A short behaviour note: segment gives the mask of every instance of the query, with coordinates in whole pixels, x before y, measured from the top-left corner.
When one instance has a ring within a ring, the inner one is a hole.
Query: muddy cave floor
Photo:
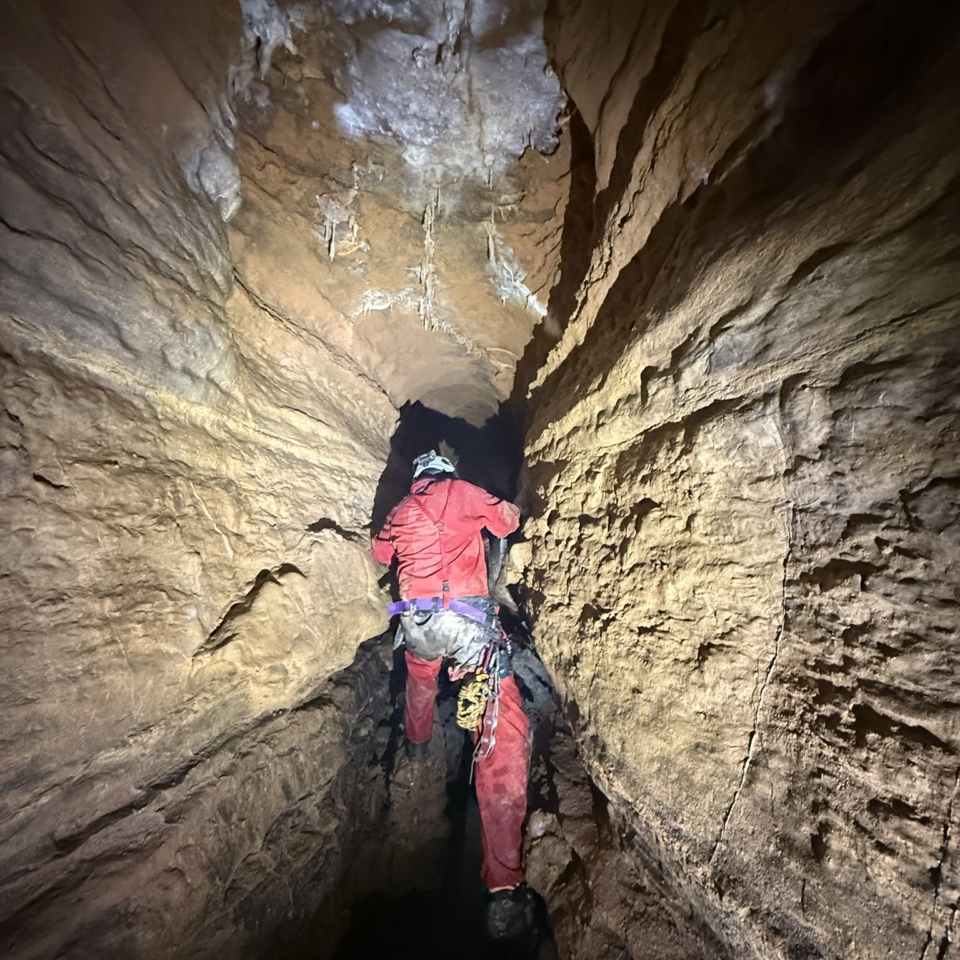
[[[458,684],[451,683],[442,670],[430,755],[425,761],[411,762],[403,752],[402,716],[405,669],[402,652],[397,651],[391,678],[394,711],[391,726],[391,740],[384,757],[387,802],[384,822],[363,840],[347,879],[348,888],[361,889],[372,884],[377,888],[358,897],[350,904],[348,925],[340,938],[333,960],[362,960],[383,956],[403,960],[555,960],[557,955],[543,900],[536,895],[536,922],[529,936],[506,942],[490,941],[485,930],[486,893],[480,881],[481,843],[479,812],[471,775],[472,745],[455,721]],[[549,746],[560,722],[559,706],[545,668],[531,647],[515,646],[514,666],[531,725],[534,743],[529,795],[531,810],[543,805],[542,772]],[[316,929],[317,936],[329,937],[329,930]],[[298,959],[305,960],[312,955],[305,950]]]

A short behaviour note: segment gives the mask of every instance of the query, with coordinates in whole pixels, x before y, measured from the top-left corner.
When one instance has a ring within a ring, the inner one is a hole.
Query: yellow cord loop
[[[489,682],[489,674],[482,672],[478,672],[470,683],[465,683],[462,687],[458,698],[457,711],[457,725],[468,731],[476,730],[481,724],[487,703],[493,695]]]

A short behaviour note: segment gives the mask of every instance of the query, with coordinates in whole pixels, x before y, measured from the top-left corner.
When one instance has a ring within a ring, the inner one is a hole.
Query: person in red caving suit
[[[521,848],[530,752],[529,725],[509,660],[509,648],[498,618],[499,609],[489,596],[482,530],[502,539],[519,528],[520,508],[458,477],[452,461],[431,451],[413,461],[413,481],[409,494],[394,507],[372,544],[373,558],[387,566],[396,560],[401,600],[390,607],[390,614],[400,614],[407,669],[405,719],[406,753],[414,762],[427,758],[433,727],[438,673],[447,660],[452,679],[473,678],[461,691],[457,717],[462,726],[474,725],[476,790],[481,821],[482,851],[481,877],[488,891],[487,928],[494,939],[509,939],[527,931],[533,919],[532,898],[525,884]]]

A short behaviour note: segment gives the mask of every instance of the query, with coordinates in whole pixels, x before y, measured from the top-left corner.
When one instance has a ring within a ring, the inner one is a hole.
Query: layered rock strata
[[[525,651],[518,660],[525,693],[525,708],[533,721],[533,750],[530,784],[530,814],[526,829],[525,852],[528,881],[544,898],[558,955],[566,960],[620,960],[627,955],[634,960],[726,960],[732,955],[699,914],[685,891],[662,866],[657,856],[586,774],[571,730],[563,718],[560,702],[541,663]]]
[[[333,109],[350,94],[352,37],[376,38],[385,26],[370,4],[354,4],[351,25],[333,9],[230,0],[157,4],[128,0],[10,2],[2,10],[0,194],[0,483],[2,490],[3,795],[0,804],[0,915],[3,949],[22,957],[203,955],[252,944],[329,892],[347,839],[373,720],[390,710],[382,676],[355,696],[327,695],[327,679],[353,662],[359,644],[386,628],[385,595],[367,547],[370,518],[401,405],[419,398],[481,422],[510,389],[512,368],[538,315],[531,302],[551,273],[544,257],[538,281],[521,273],[512,245],[549,243],[563,195],[563,158],[526,157],[508,184],[506,155],[478,182],[465,183],[461,169],[420,197],[403,194],[407,166],[397,144],[348,139]],[[507,31],[476,54],[475,79],[501,60],[524,69]],[[423,64],[440,96],[468,49],[467,32],[447,61]],[[533,123],[549,141],[560,87],[540,69],[554,99],[532,106]],[[457,302],[474,304],[462,327],[443,326]],[[529,18],[520,30],[534,64]]]
[[[738,957],[951,957],[958,900],[955,841],[960,716],[954,680],[958,658],[960,530],[960,270],[957,265],[960,156],[956,147],[959,20],[950,4],[926,3],[907,19],[897,4],[618,4],[599,17],[592,4],[564,0],[554,5],[554,44],[566,88],[594,138],[597,185],[594,249],[573,320],[532,387],[535,416],[529,435],[527,594],[541,648],[594,779]]]

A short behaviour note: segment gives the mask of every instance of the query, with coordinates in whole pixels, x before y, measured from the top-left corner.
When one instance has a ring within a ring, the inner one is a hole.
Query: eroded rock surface
[[[475,425],[532,386],[525,598],[589,777],[562,740],[530,840],[531,869],[553,912],[558,944],[569,956],[948,958],[956,948],[957,665],[960,453],[958,22],[954,3],[928,0],[909,13],[891,0],[811,3],[551,0],[546,41],[572,106],[559,147],[553,142],[561,94],[539,31],[542,3],[218,0],[156,4],[138,0],[5,0],[0,21],[0,336],[4,763],[0,807],[0,944],[14,957],[166,957],[297,949],[296,928],[321,903],[343,914],[333,890],[364,822],[385,823],[386,651],[357,645],[385,629],[384,593],[366,547],[400,408],[414,400]]]
[[[694,3],[620,5],[606,23],[618,23],[617,56],[597,61],[607,36],[590,3],[558,3],[555,47],[567,65],[562,80],[596,139],[598,236],[575,318],[534,384],[535,422],[528,438],[531,555],[526,578],[540,649],[559,686],[592,775],[738,956],[939,958],[952,955],[957,898],[954,826],[960,740],[955,682],[958,621],[960,274],[956,266],[959,156],[954,135],[958,23],[954,10],[934,3],[905,25],[895,4],[735,5],[725,10]]]
[[[331,344],[380,385],[398,408],[417,399],[442,412],[481,425],[511,392],[515,367],[545,310],[558,259],[556,251],[568,189],[569,148],[557,148],[560,85],[546,63],[546,48],[536,26],[543,21],[538,2],[513,4],[341,3],[303,9],[295,51],[277,48],[270,69],[237,101],[241,125],[235,154],[243,175],[245,204],[231,224],[231,246],[241,293]]]
[[[549,676],[540,660],[528,650],[521,650],[515,660],[524,693],[525,707],[532,720],[533,746],[530,785],[530,814],[526,830],[525,853],[529,883],[544,897],[558,956],[572,960],[618,960],[626,956],[638,960],[720,960],[730,954],[698,914],[684,890],[661,867],[657,857],[588,777]]]
[[[391,710],[383,677],[327,708],[326,680],[353,662],[359,643],[384,631],[386,596],[367,546],[375,496],[402,404],[418,399],[481,423],[511,389],[512,371],[539,316],[536,294],[551,282],[548,255],[528,277],[517,252],[555,239],[564,197],[565,154],[518,156],[530,143],[552,149],[560,93],[536,26],[537,4],[517,19],[493,24],[490,9],[416,12],[355,3],[347,23],[336,8],[227,0],[163,4],[118,0],[10,2],[2,8],[0,226],[2,559],[4,768],[0,824],[0,916],[4,947],[22,956],[208,955],[227,944],[260,949],[280,923],[292,924],[336,883],[351,823],[370,738],[369,723]],[[356,38],[375,46],[388,18],[403,15],[411,46],[433,39],[446,54],[420,71],[461,120],[454,130],[433,129],[435,159],[415,196],[402,142],[351,139],[335,112],[363,83]],[[511,142],[469,183],[459,165],[443,171],[444,139],[478,127],[470,104],[457,99],[475,81],[530,68],[551,97],[502,114]],[[322,824],[314,807],[337,807]]]
[[[396,413],[383,391],[320,341],[305,342],[260,311],[227,311],[232,271],[223,218],[231,213],[192,176],[191,158],[206,149],[208,187],[227,71],[240,35],[238,12],[229,3],[181,11],[198,46],[178,47],[175,25],[138,6],[8,4],[4,14],[3,321],[4,670],[3,913],[6,946],[23,956],[96,955],[134,947],[167,953],[186,927],[200,922],[198,909],[253,856],[289,800],[276,793],[287,774],[306,790],[338,776],[340,767],[314,757],[269,764],[271,730],[316,697],[324,679],[352,662],[358,642],[383,631],[384,619],[364,530]],[[303,367],[286,371],[281,390],[257,374],[269,352],[297,357]],[[330,761],[345,747],[338,721],[325,719]],[[233,889],[204,923],[237,907]],[[218,792],[234,796],[215,818]],[[319,376],[335,389],[319,393],[312,385]],[[133,931],[117,941],[124,916]],[[247,805],[247,832],[237,827]]]

